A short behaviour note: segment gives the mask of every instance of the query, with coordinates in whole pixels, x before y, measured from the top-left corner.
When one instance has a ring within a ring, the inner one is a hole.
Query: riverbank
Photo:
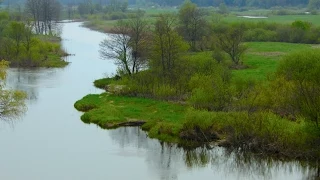
[[[30,51],[30,52],[25,55],[27,57],[22,57],[21,56],[22,60],[16,61],[8,59],[9,62],[10,60],[10,67],[28,67],[26,68],[35,67],[57,68],[65,67],[70,63],[66,61],[63,58],[70,55],[62,48],[61,43],[62,39],[60,37],[44,35],[36,35],[35,37],[36,41],[34,43],[34,47]],[[38,52],[33,51],[38,48]]]
[[[246,112],[213,112],[196,110],[185,105],[142,98],[122,96],[117,96],[106,92],[101,94],[94,94],[88,95],[75,103],[75,109],[85,112],[81,117],[81,120],[86,123],[94,123],[105,129],[111,129],[124,126],[141,126],[143,130],[147,131],[149,137],[158,139],[164,142],[176,143],[196,147],[205,144],[215,144],[219,146],[234,148],[239,148],[257,153],[262,153],[267,155],[297,159],[306,159],[313,160],[318,158],[320,154],[320,148],[314,145],[317,141],[317,136],[311,133],[318,130],[302,118],[295,122],[288,120],[270,112],[262,112],[250,114]]]

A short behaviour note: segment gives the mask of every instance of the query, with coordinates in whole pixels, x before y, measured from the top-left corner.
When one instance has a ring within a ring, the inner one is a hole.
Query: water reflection
[[[39,93],[39,87],[43,87],[47,88],[54,87],[55,82],[58,81],[56,75],[56,71],[60,71],[57,69],[53,69],[55,68],[49,69],[44,68],[32,69],[11,68],[8,70],[7,77],[7,87],[12,89],[21,90],[27,93],[28,97],[28,100],[32,101],[36,101],[38,99]]]
[[[137,127],[125,127],[110,131],[110,135],[113,140],[123,148],[133,147],[137,148],[144,153],[145,159],[151,171],[158,176],[159,179],[179,179],[179,175],[186,170],[192,171],[194,169],[210,167],[211,175],[213,179],[220,179],[221,177],[224,179],[286,179],[290,175],[296,175],[292,177],[298,178],[297,174],[299,174],[301,179],[314,179],[319,177],[319,169],[304,163],[296,161],[287,162],[283,161],[275,160],[269,157],[263,157],[237,151],[232,151],[218,147],[210,148],[206,146],[195,149],[185,149],[173,144],[163,143],[153,139],[149,139],[146,133]]]

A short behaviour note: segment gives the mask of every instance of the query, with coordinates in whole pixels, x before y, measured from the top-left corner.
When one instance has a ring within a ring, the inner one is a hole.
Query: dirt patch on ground
[[[273,57],[277,57],[285,55],[287,53],[281,52],[251,52],[250,54],[258,55],[262,56]]]

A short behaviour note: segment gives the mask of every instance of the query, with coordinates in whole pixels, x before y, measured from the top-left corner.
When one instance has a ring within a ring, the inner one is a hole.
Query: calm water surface
[[[68,58],[70,65],[62,69],[46,69],[28,70],[10,69],[8,76],[8,86],[26,91],[30,97],[27,102],[28,110],[19,120],[12,124],[0,123],[0,180],[104,180],[111,179],[130,180],[134,179],[141,180],[180,179],[184,180],[203,179],[305,179],[315,174],[315,169],[300,166],[298,162],[283,163],[275,161],[256,159],[252,157],[245,157],[229,152],[222,148],[202,149],[187,151],[172,145],[161,144],[156,140],[149,139],[146,134],[138,128],[120,128],[116,130],[103,130],[96,126],[84,124],[80,119],[81,113],[76,111],[73,107],[74,102],[89,93],[100,93],[101,91],[93,87],[92,82],[97,79],[109,74],[115,73],[116,69],[112,62],[100,60],[98,52],[98,44],[106,35],[80,27],[81,23],[68,23],[64,25],[62,36],[65,49],[70,53],[75,55]]]

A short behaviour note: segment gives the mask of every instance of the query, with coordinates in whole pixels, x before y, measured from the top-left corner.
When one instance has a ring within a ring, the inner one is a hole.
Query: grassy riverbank
[[[320,132],[316,125],[306,117],[287,115],[286,107],[282,108],[281,104],[283,100],[280,87],[274,88],[274,82],[269,82],[268,76],[273,76],[279,67],[282,58],[292,51],[303,50],[309,51],[314,48],[312,45],[268,42],[251,42],[246,44],[249,48],[244,60],[244,65],[249,68],[238,70],[232,70],[232,79],[230,87],[237,87],[244,80],[254,80],[258,83],[257,89],[250,92],[250,86],[245,87],[240,96],[238,91],[231,89],[228,95],[232,96],[232,100],[225,110],[207,110],[194,108],[195,106],[191,96],[185,101],[164,101],[138,97],[132,97],[130,86],[130,79],[117,77],[113,78],[103,78],[94,82],[94,86],[107,90],[112,93],[93,94],[88,95],[75,103],[75,109],[85,112],[81,118],[83,122],[96,124],[103,128],[116,128],[120,126],[138,125],[148,132],[148,136],[167,142],[172,142],[187,145],[199,145],[205,143],[214,143],[221,146],[246,149],[258,153],[262,153],[282,157],[305,159],[317,158],[320,154],[319,138]],[[197,63],[205,62],[212,57],[209,52],[200,52],[185,55],[190,62]],[[158,95],[152,98],[162,99]],[[277,104],[272,103],[273,98]],[[242,79],[239,83],[238,79]]]
[[[142,98],[119,96],[112,95],[108,93],[104,93],[99,95],[88,95],[75,103],[76,109],[86,112],[81,116],[81,120],[86,123],[93,123],[107,129],[121,126],[136,125],[142,125],[142,128],[148,132],[149,137],[158,139],[162,141],[186,144],[191,143],[192,145],[206,143],[216,141],[218,145],[230,147],[240,147],[248,149],[257,153],[265,153],[277,156],[284,156],[294,158],[315,158],[319,156],[320,149],[313,146],[317,141],[318,136],[316,128],[301,118],[294,122],[288,120],[270,112],[248,114],[247,112],[213,112],[196,110],[187,106],[173,103]]]

